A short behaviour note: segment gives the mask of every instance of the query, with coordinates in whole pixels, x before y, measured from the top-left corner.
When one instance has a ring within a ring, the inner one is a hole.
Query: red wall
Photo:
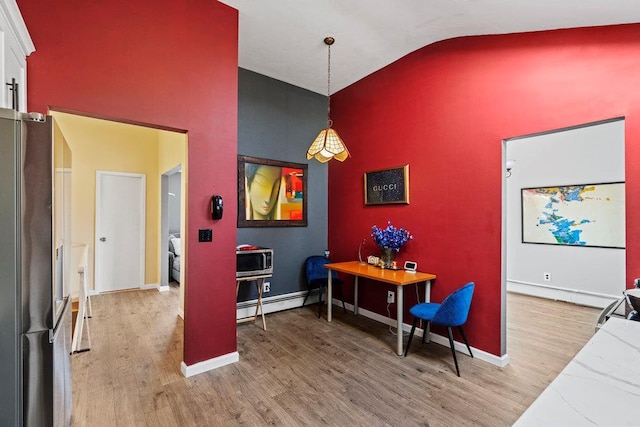
[[[411,231],[416,238],[398,255],[400,259],[416,260],[420,270],[438,274],[431,296],[438,302],[452,290],[471,280],[476,281],[476,290],[466,330],[472,345],[500,356],[501,269],[502,147],[502,139],[620,116],[626,116],[627,282],[640,275],[640,225],[638,217],[640,181],[640,24],[510,35],[457,38],[422,48],[336,94],[331,100],[334,125],[353,155],[347,162],[330,164],[329,189],[329,246],[336,260],[355,259],[360,239],[369,236],[372,224],[382,226],[388,220]],[[404,165],[410,164],[410,205],[363,206],[363,175],[365,171]],[[361,306],[386,315],[384,288],[361,286]],[[414,293],[405,291],[407,307],[416,300]],[[366,254],[377,250],[369,238]]]
[[[237,135],[237,11],[213,0],[190,0],[177,2],[168,0],[112,0],[104,2],[79,1],[45,2],[37,0],[17,0],[36,49],[28,59],[28,110],[46,112],[49,106],[97,115],[188,130],[188,191],[187,246],[184,361],[187,365],[236,351],[235,298],[235,254],[236,234],[235,219]],[[215,222],[210,219],[208,203],[211,194],[220,194],[227,200],[224,219]],[[197,243],[198,228],[214,228],[214,243]]]

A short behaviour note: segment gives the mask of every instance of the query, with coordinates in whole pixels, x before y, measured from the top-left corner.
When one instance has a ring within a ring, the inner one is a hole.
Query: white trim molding
[[[278,311],[301,307],[307,291],[296,292],[272,297],[263,298],[263,306],[265,314],[276,312]],[[472,347],[474,357],[499,367],[503,367],[507,365],[510,359],[508,355],[498,356],[476,348]],[[255,313],[255,308],[257,303],[257,299],[238,303],[236,313],[236,318],[241,319],[253,316]],[[396,320],[359,307],[358,314],[387,325],[394,327],[396,326]],[[430,332],[430,340],[438,344],[449,348],[449,343],[448,338]],[[312,292],[307,301],[307,305],[313,305],[317,303],[319,294],[316,292]],[[467,354],[466,344],[454,341],[455,348],[463,354]],[[410,332],[411,326],[410,324],[403,323],[403,331]],[[342,301],[338,299],[333,299],[333,304],[341,307]],[[416,327],[416,336],[422,337],[423,330]],[[353,304],[345,303],[347,310],[353,311]]]
[[[269,297],[262,297],[264,313],[266,314],[301,307],[307,292],[307,290]],[[257,303],[257,299],[245,301],[237,303],[236,319],[243,319],[249,317],[253,317]],[[312,305],[317,303],[319,296],[317,292],[312,292],[307,301],[307,305]]]
[[[11,27],[12,32],[15,36],[20,47],[25,56],[29,56],[35,49],[34,45],[20,11],[15,0],[0,0],[0,8],[6,17],[8,22]]]
[[[152,283],[150,284],[145,284],[141,285],[139,289],[142,290],[159,290],[159,286],[161,286],[157,283]]]
[[[471,346],[474,358],[490,363],[499,367],[503,367],[508,364],[510,359],[508,355],[498,356]],[[395,319],[388,318],[377,313],[358,307],[358,314],[396,328],[397,323]],[[430,340],[440,345],[450,348],[448,338],[431,332],[429,335]],[[454,340],[454,345],[455,349],[463,354],[467,354],[467,349],[465,344]],[[403,332],[410,332],[411,328],[410,324],[403,323]],[[422,337],[424,330],[416,327],[415,336]],[[333,299],[334,305],[341,305],[341,301],[337,299]],[[353,305],[346,303],[347,309],[353,311]]]
[[[230,353],[207,360],[191,365],[186,365],[184,361],[181,362],[181,372],[186,378],[219,368],[239,361],[239,353],[237,352]]]
[[[620,299],[623,295],[611,295],[575,289],[564,288],[536,283],[521,281],[507,280],[507,291],[517,293],[550,299],[568,302],[591,307],[601,308],[605,308],[611,303]]]

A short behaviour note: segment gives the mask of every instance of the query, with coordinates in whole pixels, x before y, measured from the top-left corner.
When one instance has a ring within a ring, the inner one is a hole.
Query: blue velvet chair
[[[471,357],[473,356],[462,327],[467,320],[475,285],[474,282],[469,282],[446,297],[441,304],[435,303],[420,303],[413,306],[410,311],[414,318],[411,330],[405,352],[405,357],[407,356],[416,327],[418,320],[423,319],[426,323],[424,329],[422,342],[424,342],[430,324],[439,325],[447,327],[450,345],[456,369],[457,375],[460,376],[454,345],[452,327],[456,327],[464,341]]]
[[[318,317],[321,316],[323,293],[328,284],[328,278],[329,270],[323,267],[324,265],[331,262],[330,259],[323,256],[311,256],[305,259],[304,268],[307,282],[308,290],[302,305],[304,307],[307,299],[313,289],[319,289],[318,310]],[[337,286],[339,291],[342,302],[344,312],[346,313],[346,309],[342,292],[342,280],[338,278],[336,271],[331,270],[332,276],[332,285]]]

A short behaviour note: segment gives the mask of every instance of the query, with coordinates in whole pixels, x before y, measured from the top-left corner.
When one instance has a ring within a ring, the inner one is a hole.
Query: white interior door
[[[145,223],[145,175],[98,171],[96,177],[96,288],[97,292],[103,292],[143,287],[144,283]]]

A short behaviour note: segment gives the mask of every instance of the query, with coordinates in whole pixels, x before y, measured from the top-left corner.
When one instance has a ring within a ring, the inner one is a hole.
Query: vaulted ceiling
[[[219,0],[239,10],[239,66],[246,69],[322,94],[327,93],[327,48],[323,41],[326,36],[332,36],[337,40],[331,49],[331,93],[339,90],[408,54],[424,46],[443,40],[461,36],[511,33],[640,22],[640,6],[636,0],[344,0]]]

